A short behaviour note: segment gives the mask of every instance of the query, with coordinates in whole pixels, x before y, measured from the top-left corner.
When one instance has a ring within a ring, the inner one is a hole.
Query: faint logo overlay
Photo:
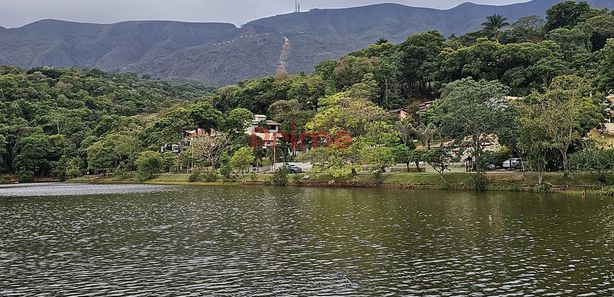
[[[347,131],[339,131],[332,133],[325,131],[297,131],[295,124],[291,124],[289,132],[282,130],[269,130],[265,128],[259,127],[250,133],[251,139],[251,145],[254,149],[262,147],[268,148],[280,146],[287,147],[292,150],[301,150],[333,146],[337,148],[347,148],[352,142],[352,135]]]

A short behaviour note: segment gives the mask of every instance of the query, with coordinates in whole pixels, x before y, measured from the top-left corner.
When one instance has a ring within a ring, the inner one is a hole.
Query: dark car
[[[295,165],[290,164],[286,166],[289,172],[290,173],[294,174],[301,173],[304,171],[299,167]]]

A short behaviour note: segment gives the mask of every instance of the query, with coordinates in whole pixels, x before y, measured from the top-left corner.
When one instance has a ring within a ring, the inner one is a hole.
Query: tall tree
[[[481,162],[487,136],[507,133],[514,128],[515,120],[515,111],[506,98],[508,88],[497,81],[475,81],[471,79],[463,79],[446,85],[442,93],[442,98],[434,105],[435,121],[440,125],[442,134],[456,139],[462,142],[468,135],[471,139],[472,155],[476,165],[474,169],[479,171],[483,170]]]
[[[437,69],[436,64],[437,58],[441,52],[445,42],[445,38],[437,31],[428,31],[430,32],[419,33],[411,36],[405,41],[399,45],[399,49],[401,57],[400,69],[402,76],[400,79],[402,86],[403,92],[406,97],[434,97],[430,83],[434,80],[434,75]]]
[[[573,143],[581,138],[586,132],[585,126],[593,127],[602,120],[602,116],[598,111],[598,106],[590,96],[590,83],[578,76],[562,76],[555,79],[545,94],[535,93],[521,101],[522,110],[519,146],[530,160],[533,170],[541,171],[545,170],[547,163],[547,155],[551,149],[559,153],[563,161],[563,169],[567,175],[568,169],[568,154]]]
[[[547,138],[548,134],[546,127],[547,123],[547,119],[543,116],[548,110],[548,105],[536,96],[529,96],[522,100],[521,111],[521,115],[519,119],[519,133],[518,146],[524,157],[525,162],[531,171],[538,173],[538,182],[541,186],[544,180],[544,175],[547,165],[547,156],[550,151],[550,145]]]
[[[495,15],[488,16],[486,22],[482,23],[483,28],[484,32],[490,36],[498,43],[500,42],[501,32],[503,28],[510,25],[507,21],[507,18],[497,14],[493,14]]]
[[[545,119],[545,127],[551,147],[559,151],[563,160],[563,167],[566,174],[568,171],[568,153],[570,148],[574,141],[579,139],[585,131],[582,131],[583,109],[592,103],[592,99],[588,98],[590,91],[590,83],[583,79],[575,76],[562,76],[555,79],[548,90],[541,99],[541,104],[545,104],[547,110],[539,116]]]
[[[255,160],[252,148],[247,147],[241,147],[231,157],[229,165],[230,165],[232,169],[240,170],[243,174],[246,170]]]
[[[601,62],[599,70],[598,84],[601,90],[605,91],[607,93],[614,93],[614,39],[609,39],[605,47],[597,54]]]
[[[547,32],[559,28],[570,28],[582,21],[586,20],[590,16],[591,8],[589,4],[584,1],[580,2],[572,1],[564,1],[553,6],[547,10],[547,14],[546,23],[544,28]]]
[[[538,41],[543,40],[544,35],[543,30],[544,20],[538,16],[527,16],[519,19],[511,25],[512,29],[509,31],[515,41],[522,42],[534,42]]]

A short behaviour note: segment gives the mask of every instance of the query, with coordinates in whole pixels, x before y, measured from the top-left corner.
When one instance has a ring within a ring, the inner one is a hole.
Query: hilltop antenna
[[[298,13],[302,12],[301,11],[301,9],[300,4],[298,0],[295,0],[295,11],[293,12]]]

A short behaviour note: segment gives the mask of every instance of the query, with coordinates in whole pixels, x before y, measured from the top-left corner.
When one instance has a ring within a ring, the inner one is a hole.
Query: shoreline
[[[449,173],[443,176],[447,179],[447,184],[443,182],[437,174],[421,173],[392,173],[385,175],[378,181],[373,174],[361,174],[339,181],[331,182],[332,177],[322,174],[316,175],[300,174],[300,181],[289,174],[287,186],[296,187],[331,188],[372,188],[395,189],[428,190],[464,190],[476,190],[474,183],[475,173]],[[544,185],[537,185],[537,174],[533,173],[510,172],[508,173],[486,173],[487,181],[482,191],[529,192],[554,192],[577,193],[605,194],[609,184],[614,185],[614,174],[606,175],[604,185],[602,176],[590,173],[574,173],[567,177],[560,173],[546,173]],[[112,177],[88,176],[67,180],[68,183],[109,184],[142,184],[165,185],[206,186],[272,186],[270,180],[271,174],[242,175],[231,181],[203,182],[205,181],[189,182],[189,174],[163,174],[151,180],[145,181],[140,181],[133,177],[124,179]]]

